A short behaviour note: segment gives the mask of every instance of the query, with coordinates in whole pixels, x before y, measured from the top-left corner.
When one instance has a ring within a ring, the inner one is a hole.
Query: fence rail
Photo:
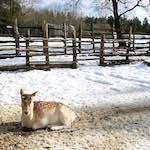
[[[0,47],[0,58],[5,58],[24,57],[25,59],[24,65],[3,66],[0,66],[0,70],[16,70],[18,66],[18,69],[28,69],[39,68],[41,69],[57,67],[66,67],[75,68],[77,67],[76,62],[77,64],[76,47],[76,31],[74,27],[70,25],[72,36],[71,38],[67,38],[66,30],[67,28],[65,23],[63,29],[62,27],[62,32],[64,32],[64,36],[60,38],[53,38],[49,37],[49,31],[51,28],[48,23],[44,22],[43,23],[42,27],[43,37],[39,38],[32,38],[31,35],[30,29],[27,28],[27,33],[25,38],[24,39],[20,39],[20,35],[18,31],[17,20],[15,20],[14,27],[15,32],[15,36],[14,40],[2,41],[0,41],[0,43],[7,43],[9,44],[3,47]],[[61,61],[56,60],[56,61],[50,59],[51,56],[62,56],[68,53],[67,50],[69,50],[69,54],[68,55],[72,56],[72,60],[65,60],[65,59]],[[30,59],[37,56],[41,56],[45,58],[45,60],[38,60]],[[62,46],[56,45],[50,45],[48,44],[53,42],[58,43],[58,42],[62,42]],[[34,42],[40,42],[40,45],[33,45]],[[15,44],[11,47],[10,47],[9,43],[13,43]],[[69,41],[69,45],[67,45],[68,40]]]
[[[17,20],[15,20],[14,27],[14,31],[15,35],[14,39],[10,40],[0,40],[0,58],[5,59],[3,58],[25,57],[25,64],[20,66],[19,65],[9,66],[0,66],[0,70],[15,70],[18,66],[18,69],[22,68],[25,69],[42,68],[44,69],[52,67],[66,67],[77,68],[77,61],[82,61],[99,60],[99,65],[104,66],[108,64],[115,64],[115,62],[120,63],[129,63],[131,57],[144,57],[142,56],[149,57],[150,55],[150,36],[141,36],[141,38],[137,36],[132,33],[132,29],[130,26],[129,33],[124,34],[123,39],[117,39],[114,30],[107,30],[108,32],[98,31],[94,29],[94,25],[91,23],[91,28],[89,32],[84,32],[81,24],[78,31],[79,33],[77,38],[75,27],[64,24],[61,29],[63,34],[63,36],[55,38],[49,37],[49,33],[51,28],[47,22],[43,22],[43,26],[39,27],[42,31],[43,36],[39,38],[32,37],[30,28],[26,27],[27,30],[26,37],[22,39],[20,37],[19,28],[17,24]],[[66,56],[64,55],[72,56],[72,61],[52,61],[50,56]],[[34,61],[30,58],[36,57],[40,57],[43,56],[45,60],[39,61]],[[120,41],[126,44],[123,46],[119,46]],[[68,29],[71,34],[71,38],[67,35]],[[120,60],[115,56],[122,57],[122,60]],[[111,57],[115,57],[117,58],[113,59]],[[62,45],[57,45],[58,43]]]

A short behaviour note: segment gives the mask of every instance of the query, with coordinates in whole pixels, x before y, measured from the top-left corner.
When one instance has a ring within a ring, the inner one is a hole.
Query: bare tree
[[[115,29],[117,33],[117,38],[120,39],[122,38],[121,29],[121,27],[120,18],[124,15],[130,12],[136,8],[139,7],[146,9],[146,8],[149,9],[150,4],[150,0],[132,0],[134,1],[128,0],[93,0],[93,4],[95,5],[96,9],[100,10],[98,11],[103,10],[103,12],[105,8],[105,11],[109,11],[109,14],[113,13],[114,25]],[[76,3],[77,4],[82,0],[77,0]]]
[[[137,7],[141,7],[144,8],[149,6],[150,4],[150,0],[147,4],[143,4],[144,0],[136,0],[134,3],[130,1],[126,0],[111,0],[112,5],[113,9],[114,22],[115,28],[117,34],[117,38],[121,39],[122,38],[121,29],[120,18],[127,13],[133,10]],[[124,5],[124,9],[122,10],[125,10],[119,13],[119,5],[122,5],[122,9]],[[130,4],[132,6],[129,6],[129,2]]]
[[[20,2],[20,3],[22,10],[22,14],[24,15],[31,12],[29,11],[32,11],[33,7],[34,9],[35,4],[39,2],[41,0],[19,0]]]

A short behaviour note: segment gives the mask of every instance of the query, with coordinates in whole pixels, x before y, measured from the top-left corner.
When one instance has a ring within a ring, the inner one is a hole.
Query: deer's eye
[[[27,101],[31,99],[31,98],[24,96],[22,96],[22,100]]]
[[[25,99],[25,96],[22,96],[22,99]]]

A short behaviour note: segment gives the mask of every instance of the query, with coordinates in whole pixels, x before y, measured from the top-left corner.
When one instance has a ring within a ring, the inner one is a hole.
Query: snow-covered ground
[[[49,71],[34,70],[26,72],[0,72],[0,103],[3,108],[1,109],[0,116],[4,123],[0,127],[0,141],[2,141],[1,148],[16,147],[16,145],[21,149],[25,147],[27,150],[31,149],[42,149],[42,147],[50,147],[55,150],[62,149],[78,149],[82,150],[87,149],[99,149],[114,150],[118,149],[129,150],[146,150],[150,145],[150,138],[149,134],[150,118],[149,119],[150,112],[146,108],[150,107],[150,76],[149,78],[150,68],[142,63],[140,63],[110,67],[101,67],[90,64],[79,65],[77,69],[52,69]],[[81,118],[77,125],[75,125],[75,131],[71,132],[70,131],[56,132],[41,131],[28,133],[30,135],[24,136],[25,133],[22,133],[19,125],[14,123],[8,123],[6,122],[20,120],[20,88],[26,89],[31,92],[34,91],[38,91],[36,99],[58,101],[67,104],[71,107],[80,112],[79,115]],[[6,138],[11,140],[5,141]],[[19,137],[15,132],[19,133]]]
[[[77,107],[98,105],[102,106],[105,105],[110,106],[127,105],[131,106],[136,107],[136,105],[143,105],[147,106],[150,102],[150,91],[149,93],[150,85],[150,76],[149,78],[150,71],[149,67],[141,63],[135,63],[137,64],[123,65],[111,67],[105,67],[93,66],[89,64],[84,65],[80,65],[77,69],[51,69],[50,71],[46,71],[34,70],[26,72],[0,72],[0,100],[1,104],[20,104],[20,97],[19,92],[20,88],[22,88],[31,91],[39,91],[37,95],[38,99],[49,100],[54,100],[63,102],[67,104],[76,106]]]
[[[38,91],[36,99],[51,101],[57,101],[62,102],[76,109],[84,110],[86,108],[97,108],[104,112],[110,110],[118,109],[122,111],[138,109],[150,107],[150,69],[148,66],[141,62],[136,63],[127,65],[123,65],[111,67],[101,67],[97,65],[98,61],[89,61],[84,62],[79,62],[77,69],[51,69],[48,71],[35,70],[24,72],[0,72],[0,105],[5,108],[7,106],[14,106],[19,107],[21,102],[20,95],[20,89],[22,88],[31,92],[34,91]],[[108,121],[107,119],[102,121],[98,120],[99,127],[93,131],[93,135],[89,131],[89,137],[94,143],[94,140],[99,137],[108,143],[105,145],[109,147],[109,141],[106,140],[110,138],[104,129],[103,123],[107,121],[107,127],[111,126],[117,129],[121,128],[119,123],[125,120],[129,122],[127,129],[123,128],[120,132],[111,131],[112,136],[110,142],[120,140],[115,138],[115,136],[118,137],[128,135],[127,140],[128,141],[119,141],[128,143],[123,149],[131,150],[132,149],[136,150],[140,149],[143,150],[147,150],[150,145],[150,141],[148,135],[141,137],[136,136],[139,132],[134,127],[135,124],[130,126],[130,122],[134,120],[139,121],[134,118],[132,118],[132,114],[128,114],[127,116],[120,117],[119,120],[112,114],[112,118]],[[150,121],[148,116],[144,116],[144,121],[138,126],[142,126],[145,128],[141,131],[145,131],[148,127],[149,130]],[[128,139],[132,139],[132,136],[137,138],[136,142],[129,143]],[[80,148],[80,144],[74,146],[79,149],[85,149],[82,147]],[[14,59],[7,59],[12,63]],[[4,60],[1,60],[1,63],[5,65]],[[5,127],[0,127],[0,132],[1,130]],[[16,62],[22,62],[17,59]],[[115,150],[115,146],[111,148]],[[106,136],[102,137],[104,133]],[[58,148],[58,144],[55,148]],[[4,114],[1,112],[2,116]],[[141,116],[137,117],[139,119]],[[91,116],[93,115],[91,112]],[[138,112],[136,115],[138,116]],[[63,141],[64,135],[62,139]]]

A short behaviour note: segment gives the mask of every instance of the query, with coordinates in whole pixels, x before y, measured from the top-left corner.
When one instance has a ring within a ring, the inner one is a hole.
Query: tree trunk
[[[117,39],[122,39],[123,38],[122,35],[121,30],[120,17],[118,14],[118,4],[117,0],[112,0],[113,8],[114,20],[115,30],[117,35]],[[125,46],[125,43],[123,42],[119,42],[119,46]]]

